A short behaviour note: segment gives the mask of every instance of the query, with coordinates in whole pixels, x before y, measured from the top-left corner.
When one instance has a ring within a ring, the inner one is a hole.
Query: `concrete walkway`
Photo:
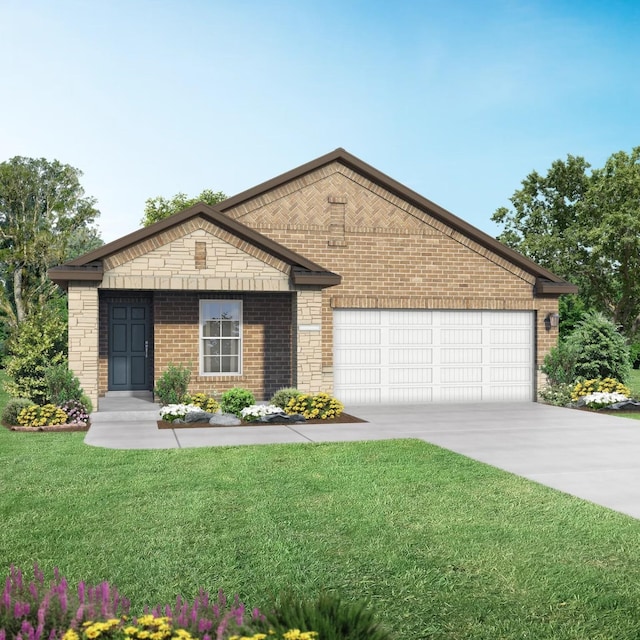
[[[92,415],[92,425],[84,441],[89,445],[120,449],[152,449],[284,443],[328,442],[409,438],[418,438],[491,465],[640,519],[640,420],[559,408],[536,403],[447,405],[381,406],[348,407],[346,412],[369,421],[358,424],[269,426],[158,430],[156,424],[158,407],[132,398],[126,408],[121,400],[111,405],[101,402],[101,411]]]

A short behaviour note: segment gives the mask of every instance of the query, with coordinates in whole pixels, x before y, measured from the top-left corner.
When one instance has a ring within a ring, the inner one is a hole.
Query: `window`
[[[241,374],[242,332],[242,301],[208,300],[200,300],[200,370],[202,375],[218,375]]]

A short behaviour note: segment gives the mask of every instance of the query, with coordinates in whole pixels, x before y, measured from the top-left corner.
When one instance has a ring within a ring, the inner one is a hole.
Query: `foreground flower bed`
[[[202,589],[194,602],[190,603],[178,596],[175,604],[147,608],[141,616],[130,615],[130,601],[121,595],[117,589],[105,582],[92,587],[81,581],[73,590],[67,580],[54,569],[54,579],[47,583],[41,570],[35,564],[33,579],[27,583],[20,569],[11,566],[0,600],[0,640],[94,640],[98,638],[153,640],[187,640],[194,638],[205,640],[239,640],[243,638],[258,640],[269,638],[288,640],[311,640],[317,637],[316,632],[291,629],[278,633],[269,629],[264,615],[256,608],[249,610],[236,596],[229,601],[221,590],[213,600]]]

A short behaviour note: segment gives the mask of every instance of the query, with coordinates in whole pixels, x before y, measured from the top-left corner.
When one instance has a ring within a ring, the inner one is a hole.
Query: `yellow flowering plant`
[[[186,404],[194,405],[208,413],[215,413],[220,409],[220,404],[212,397],[202,392],[199,392],[192,395],[187,394],[185,401]]]
[[[301,394],[290,399],[285,409],[286,413],[291,415],[296,414],[300,414],[307,419],[328,419],[338,417],[344,410],[342,403],[335,398],[324,392],[321,392],[314,395],[308,394]]]
[[[19,426],[36,427],[58,425],[65,424],[68,419],[67,413],[59,407],[52,404],[47,404],[43,406],[32,405],[23,409],[18,413],[17,419]]]
[[[601,379],[599,378],[586,380],[577,382],[572,391],[571,397],[573,402],[577,402],[582,398],[596,393],[613,394],[619,394],[631,398],[631,392],[629,388],[614,378],[609,377]]]

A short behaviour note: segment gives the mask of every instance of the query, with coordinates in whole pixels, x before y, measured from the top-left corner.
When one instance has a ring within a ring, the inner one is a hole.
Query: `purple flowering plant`
[[[66,413],[68,418],[67,422],[70,424],[88,424],[89,420],[89,415],[86,408],[83,403],[77,400],[69,400],[60,405],[60,408]]]
[[[121,595],[117,589],[105,581],[93,587],[81,581],[74,590],[56,568],[53,580],[46,582],[43,572],[34,564],[34,577],[27,583],[21,570],[12,565],[0,598],[0,640],[92,640],[96,638],[156,638],[160,640],[177,636],[183,639],[222,640],[264,622],[265,618],[258,609],[248,611],[237,595],[229,601],[221,589],[214,600],[202,589],[192,604],[179,596],[173,605],[159,605],[153,608],[145,607],[143,616],[129,616],[130,601]],[[151,630],[158,634],[151,637]]]

